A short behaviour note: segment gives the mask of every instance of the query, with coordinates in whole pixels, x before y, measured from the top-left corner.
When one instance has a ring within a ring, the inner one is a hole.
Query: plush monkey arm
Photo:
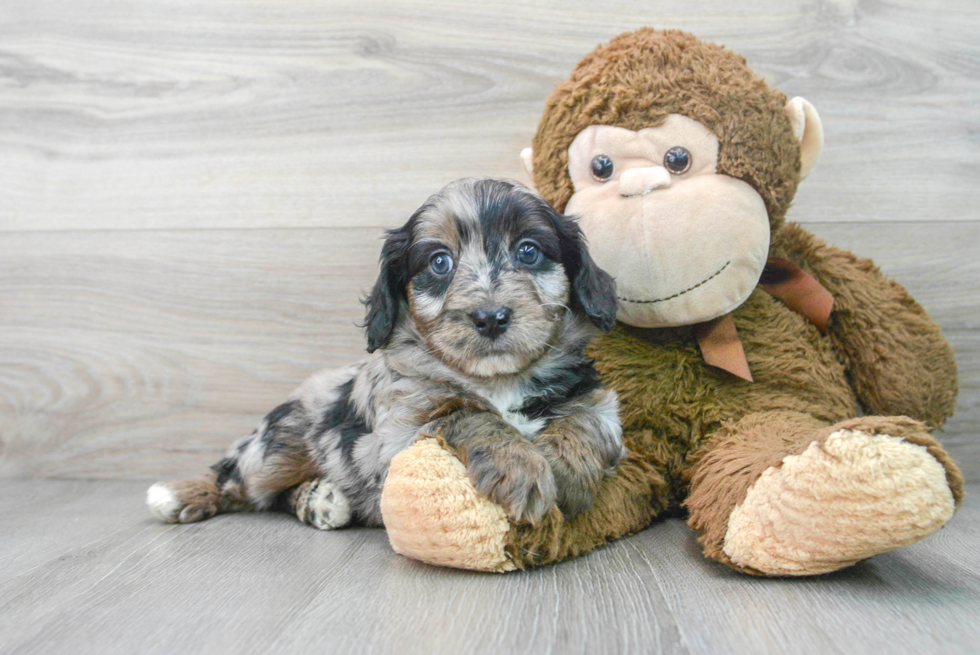
[[[771,254],[791,260],[812,274],[834,297],[834,307],[828,326],[828,334],[846,363],[852,386],[867,411],[876,414],[909,416],[923,421],[934,428],[941,426],[954,410],[958,388],[957,371],[952,349],[936,323],[902,286],[883,275],[871,260],[858,258],[849,252],[829,246],[796,224],[787,224],[774,235]]]
[[[453,449],[440,439],[428,438],[420,441],[394,458],[384,487],[381,504],[385,527],[394,551],[409,557],[436,565],[483,571],[504,571],[546,564],[577,556],[623,536],[644,529],[666,506],[670,486],[649,453],[629,452],[612,475],[604,479],[591,507],[570,521],[554,506],[537,525],[516,524],[509,520],[500,506],[480,494]]]

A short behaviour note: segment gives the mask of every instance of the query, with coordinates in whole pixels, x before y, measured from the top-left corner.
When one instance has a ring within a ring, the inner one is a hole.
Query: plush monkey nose
[[[481,308],[474,311],[469,315],[475,328],[478,333],[491,339],[495,339],[505,332],[511,322],[511,316],[512,312],[510,308],[502,307],[491,309],[485,309]]]
[[[671,175],[664,166],[654,166],[645,168],[631,169],[623,172],[620,176],[618,189],[620,196],[629,197],[645,194],[653,190],[669,186],[671,182]]]

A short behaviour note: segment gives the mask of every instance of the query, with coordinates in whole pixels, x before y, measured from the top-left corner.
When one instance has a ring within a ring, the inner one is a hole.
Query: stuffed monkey
[[[521,155],[538,191],[560,211],[578,216],[596,262],[616,278],[619,325],[594,343],[591,353],[605,385],[618,391],[628,457],[604,481],[592,506],[576,516],[564,516],[556,507],[537,525],[514,524],[499,507],[476,494],[461,464],[438,438],[422,440],[393,461],[381,505],[394,550],[434,564],[499,571],[564,560],[646,527],[659,516],[684,509],[707,557],[750,574],[792,576],[826,573],[924,538],[949,520],[962,498],[962,475],[931,433],[953,413],[957,391],[956,368],[951,348],[937,326],[901,286],[882,275],[872,262],[829,246],[784,218],[800,180],[814,167],[823,142],[819,115],[806,100],[788,99],[748,69],[743,57],[682,32],[644,29],[617,37],[589,54],[548,99],[532,147]]]

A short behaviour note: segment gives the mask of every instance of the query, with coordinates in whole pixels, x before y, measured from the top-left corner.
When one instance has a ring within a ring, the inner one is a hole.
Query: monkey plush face
[[[742,304],[755,289],[768,256],[771,233],[779,228],[799,182],[814,165],[822,145],[822,130],[815,109],[802,98],[789,99],[751,71],[741,56],[682,32],[645,29],[619,36],[590,53],[549,97],[532,146],[520,155],[538,191],[560,211],[577,216],[596,262],[617,280],[618,319],[634,326],[651,328],[695,324],[722,316]]]
[[[685,116],[670,114],[662,126],[634,131],[614,126],[590,126],[578,134],[569,149],[569,173],[575,190],[566,207],[566,213],[577,215],[600,265],[617,280],[618,319],[639,327],[675,326],[700,322],[720,316],[740,305],[754,289],[767,259],[770,238],[768,213],[760,196],[747,183],[717,172],[718,137],[699,122]]]

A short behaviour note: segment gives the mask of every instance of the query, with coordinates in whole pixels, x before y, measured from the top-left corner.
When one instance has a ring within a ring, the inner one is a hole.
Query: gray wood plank
[[[691,532],[677,519],[666,520],[582,558],[552,567],[501,575],[477,574],[430,567],[393,554],[382,530],[354,529],[328,533],[315,531],[283,515],[229,515],[191,526],[166,526],[141,516],[143,486],[132,482],[0,481],[0,515],[24,525],[20,533],[0,533],[2,552],[33,561],[0,582],[0,653],[23,653],[250,653],[325,650],[332,653],[554,652],[783,653],[974,652],[980,633],[980,561],[976,548],[980,515],[972,497],[946,528],[923,542],[828,576],[807,580],[753,579],[703,559]],[[57,502],[26,508],[21,499],[37,494],[46,497],[84,495],[89,501],[73,508],[78,520],[67,522]],[[45,533],[45,522],[63,526],[59,533]],[[89,539],[97,523],[106,531],[101,538]]]
[[[976,135],[980,120],[980,44],[973,38],[980,20],[978,5],[970,0],[874,3],[755,0],[751,2],[617,2],[614,10],[587,0],[483,5],[465,1],[262,2],[149,0],[137,4],[97,0],[46,2],[11,0],[0,6],[0,37],[5,83],[0,94],[0,231],[242,227],[393,226],[442,183],[464,175],[521,176],[516,153],[530,141],[546,95],[595,44],[645,23],[688,29],[745,54],[754,68],[790,95],[806,95],[822,111],[828,142],[822,163],[800,191],[795,216],[812,222],[869,221],[975,220],[980,193]]]
[[[363,316],[357,295],[373,283],[380,244],[378,229],[328,229],[300,230],[131,231],[5,234],[0,246],[0,476],[150,478],[191,474],[215,461],[235,436],[249,432],[263,414],[283,400],[305,377],[323,367],[344,365],[362,356],[365,342],[356,324]],[[957,350],[962,388],[958,413],[947,426],[947,442],[972,479],[980,479],[980,338],[980,298],[975,284],[980,275],[980,223],[900,224],[808,225],[828,241],[877,258],[884,271],[902,281],[944,327]]]
[[[0,519],[5,547],[0,550],[0,583],[81,549],[91,548],[110,537],[123,541],[131,536],[129,528],[138,523],[145,527],[146,510],[138,502],[133,483],[108,481],[96,485],[83,481],[60,481],[56,483],[34,480],[0,485]]]
[[[905,549],[881,555],[844,571],[814,579],[785,579],[748,578],[703,559],[693,534],[680,521],[668,521],[643,532],[640,539],[628,539],[622,544],[632,551],[631,560],[660,584],[678,621],[683,639],[692,652],[717,653],[771,652],[826,653],[939,652],[975,653],[980,634],[977,600],[980,582],[974,561],[978,534],[975,528],[976,506],[970,502],[939,534]],[[652,539],[665,540],[670,546],[652,547]]]
[[[957,351],[962,385],[958,411],[941,436],[970,479],[980,481],[980,156],[980,5],[973,0],[872,3],[807,0],[554,2],[230,0],[6,0],[0,8],[0,477],[153,478],[199,471],[312,371],[352,361],[363,351],[357,293],[373,280],[380,228],[400,224],[434,189],[463,174],[522,177],[516,154],[531,140],[546,95],[595,44],[642,24],[682,28],[740,51],[777,88],[812,100],[823,116],[827,143],[820,165],[801,187],[790,215],[833,243],[871,257],[907,287],[942,324]],[[687,527],[672,519],[571,563],[519,574],[491,576],[435,569],[393,555],[381,530],[319,533],[279,515],[226,516],[194,526],[165,526],[148,519],[142,504],[144,481],[0,480],[0,653],[237,653],[318,650],[342,652],[975,652],[980,639],[980,516],[972,497],[945,530],[921,543],[825,578],[800,581],[748,579],[704,560]]]
[[[384,232],[380,228],[266,230],[35,232],[5,234],[0,244],[0,326],[45,327],[56,325],[66,328],[173,336],[174,330],[203,340],[225,330],[256,339],[278,329],[292,333],[341,332],[363,316],[358,296],[373,285]],[[875,260],[882,270],[902,283],[948,329],[980,329],[980,220],[972,222],[803,224],[826,242]],[[401,213],[409,215],[417,208],[406,206]]]

